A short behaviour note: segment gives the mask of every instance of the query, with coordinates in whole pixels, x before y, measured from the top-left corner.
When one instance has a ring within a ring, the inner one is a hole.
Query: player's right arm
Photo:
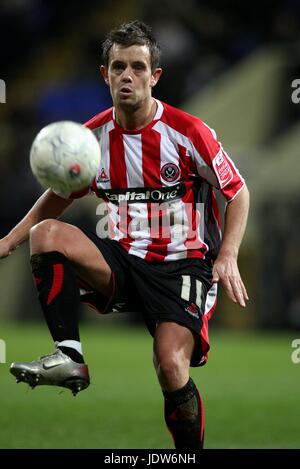
[[[38,223],[46,219],[57,218],[72,204],[73,200],[63,198],[57,195],[48,188],[41,196],[25,216],[5,237],[0,240],[0,258],[6,257],[21,244],[29,238],[29,233],[31,228]]]

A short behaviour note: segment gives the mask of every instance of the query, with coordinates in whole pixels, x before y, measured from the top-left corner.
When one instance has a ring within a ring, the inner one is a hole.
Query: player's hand
[[[246,302],[249,298],[245,287],[241,278],[237,263],[237,259],[235,256],[228,253],[220,253],[215,262],[213,268],[213,278],[212,282],[217,284],[220,280],[225,288],[225,290],[228,296],[234,303],[238,303],[240,306],[244,307],[246,306]]]
[[[0,241],[0,259],[4,258],[10,255],[15,248],[11,246],[11,244],[7,238],[2,238]]]

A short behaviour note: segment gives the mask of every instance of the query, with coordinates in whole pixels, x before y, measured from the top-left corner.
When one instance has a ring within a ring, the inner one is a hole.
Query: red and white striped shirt
[[[187,258],[204,258],[215,259],[219,249],[221,237],[219,212],[214,193],[213,187],[219,188],[228,201],[232,200],[243,187],[244,181],[236,168],[216,138],[215,132],[199,119],[176,108],[157,100],[157,110],[153,120],[144,128],[133,131],[125,130],[117,124],[114,114],[114,107],[102,112],[84,124],[93,131],[99,141],[101,149],[101,161],[98,173],[90,188],[97,195],[106,201],[109,218],[110,237],[120,242],[127,252],[149,261],[169,261]],[[83,191],[73,197],[84,195],[88,191]]]

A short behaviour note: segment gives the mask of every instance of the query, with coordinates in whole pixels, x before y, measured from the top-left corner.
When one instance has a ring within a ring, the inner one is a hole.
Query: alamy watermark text
[[[0,339],[0,363],[6,363],[6,344],[4,340],[2,339]]]
[[[0,79],[0,103],[6,103],[6,85],[4,80],[2,79]]]
[[[300,79],[294,79],[291,84],[291,87],[294,89],[291,95],[291,99],[294,104],[298,104],[300,101]]]

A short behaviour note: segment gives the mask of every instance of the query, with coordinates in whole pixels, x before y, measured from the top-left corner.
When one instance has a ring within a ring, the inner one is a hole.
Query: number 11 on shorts
[[[182,281],[181,298],[186,301],[191,302],[189,301],[193,301],[190,296],[191,296],[191,276],[187,275],[182,275]],[[196,280],[196,295],[195,304],[200,308],[201,308],[202,300],[202,284],[197,278]]]

